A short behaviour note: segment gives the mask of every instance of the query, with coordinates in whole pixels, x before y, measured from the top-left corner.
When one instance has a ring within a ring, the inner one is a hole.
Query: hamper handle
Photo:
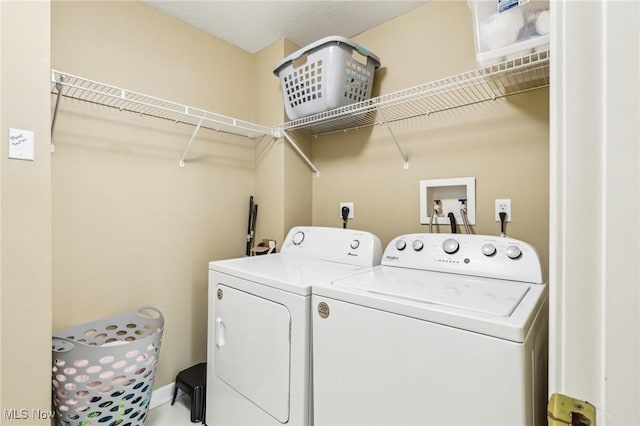
[[[68,339],[60,338],[61,337],[52,336],[52,350],[55,352],[68,352],[74,349],[75,345]]]
[[[361,55],[371,59],[376,69],[381,66],[380,59],[367,48],[353,42],[345,37],[335,36],[330,36],[317,41],[305,47],[299,49],[285,58],[274,68],[273,72],[277,77],[281,70],[291,62],[295,61],[305,54],[321,46],[332,43],[337,44],[345,44],[358,51]]]
[[[136,309],[136,314],[141,317],[147,319],[161,319],[163,316],[161,311],[157,308],[153,306],[141,306]],[[145,312],[147,312],[152,310],[155,315],[146,314]]]
[[[355,49],[358,53],[366,58],[372,58],[376,64],[376,68],[380,66],[380,63],[376,56],[372,54],[370,50],[364,46],[346,41],[337,41],[334,43],[338,44],[340,43],[348,45]],[[310,49],[307,48],[300,48],[286,59],[291,62],[299,60],[302,57],[307,55]]]

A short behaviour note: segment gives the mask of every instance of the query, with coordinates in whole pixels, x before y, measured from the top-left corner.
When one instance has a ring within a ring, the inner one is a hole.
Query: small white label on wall
[[[27,160],[34,161],[34,131],[9,128],[9,143],[8,158],[13,159]]]

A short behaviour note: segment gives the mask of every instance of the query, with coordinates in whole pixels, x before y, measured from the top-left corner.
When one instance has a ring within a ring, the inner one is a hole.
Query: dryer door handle
[[[226,327],[224,321],[219,317],[217,318],[216,319],[216,329],[215,344],[217,348],[220,348],[225,345],[225,333]]]

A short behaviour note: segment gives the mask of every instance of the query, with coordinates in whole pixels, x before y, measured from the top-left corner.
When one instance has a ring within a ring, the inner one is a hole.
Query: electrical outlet
[[[342,219],[342,207],[347,206],[349,209],[348,219],[354,219],[354,203],[352,202],[341,202],[339,206],[339,218]]]
[[[495,199],[495,221],[500,223],[500,219],[499,212],[506,212],[506,222],[512,222],[511,205],[511,199]]]

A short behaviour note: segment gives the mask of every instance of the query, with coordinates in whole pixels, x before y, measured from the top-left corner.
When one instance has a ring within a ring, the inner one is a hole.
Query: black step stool
[[[206,388],[207,362],[202,362],[179,372],[176,377],[172,401],[170,405],[173,405],[177,396],[178,388],[191,396],[191,422],[200,422],[205,423]]]

